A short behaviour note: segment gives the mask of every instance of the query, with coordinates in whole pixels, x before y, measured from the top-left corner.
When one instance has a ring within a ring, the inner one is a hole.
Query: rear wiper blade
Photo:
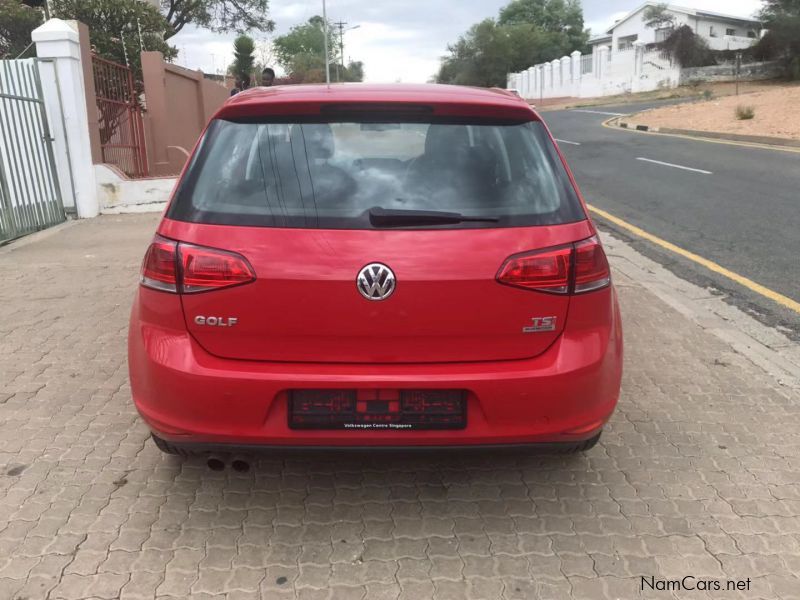
[[[410,210],[401,210],[385,209],[381,207],[374,207],[369,210],[370,224],[376,227],[395,227],[429,225],[456,224],[464,222],[498,222],[500,218],[489,216],[468,216],[453,212]]]

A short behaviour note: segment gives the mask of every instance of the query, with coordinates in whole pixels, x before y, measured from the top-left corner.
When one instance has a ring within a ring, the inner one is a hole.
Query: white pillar
[[[548,62],[543,64],[543,77],[544,81],[543,90],[543,97],[551,97],[552,87],[552,64]]]
[[[529,94],[529,98],[533,99],[537,97],[539,87],[539,83],[536,78],[536,71],[535,67],[531,67],[527,69],[528,79],[530,83]]]
[[[74,197],[74,204],[79,218],[97,217],[99,210],[91,152],[86,98],[77,22],[51,19],[33,31],[31,36],[36,45],[37,56],[44,60],[40,62],[42,86],[50,121],[55,122],[54,133],[62,131],[63,135],[55,135],[54,147],[59,181],[65,205],[70,206],[70,198]]]
[[[607,72],[608,66],[607,66],[610,49],[609,46],[602,45],[598,47],[595,53],[597,56],[595,66],[595,76],[599,79],[603,78]]]
[[[571,82],[572,96],[576,97],[580,97],[580,83],[582,75],[581,55],[580,51],[575,51],[570,54],[571,66]]]
[[[631,84],[631,92],[637,92],[641,91],[645,45],[644,41],[638,40],[633,42],[634,50],[634,63]]]
[[[519,91],[521,97],[526,98],[530,97],[530,85],[529,74],[527,70],[520,73],[522,82],[521,84],[521,88]]]
[[[561,84],[560,61],[559,59],[554,59],[551,61],[552,67],[552,71],[553,85],[554,91],[553,93],[554,97],[560,95],[556,91],[560,89]]]
[[[568,96],[572,94],[571,77],[571,60],[569,56],[565,56],[560,59],[560,65],[562,86],[561,88],[563,94]]]

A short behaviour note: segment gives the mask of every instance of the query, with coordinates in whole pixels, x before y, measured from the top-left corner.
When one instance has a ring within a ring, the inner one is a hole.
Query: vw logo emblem
[[[396,286],[396,279],[394,274],[390,268],[383,264],[379,263],[373,263],[366,266],[359,272],[356,283],[358,290],[365,299],[372,301],[379,301],[384,300],[391,296],[395,290]]]

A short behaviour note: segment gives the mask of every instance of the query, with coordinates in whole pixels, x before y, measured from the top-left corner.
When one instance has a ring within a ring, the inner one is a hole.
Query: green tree
[[[163,32],[169,27],[164,18],[154,6],[140,0],[50,0],[51,16],[67,20],[76,19],[88,25],[92,47],[99,56],[123,64],[130,65],[137,79],[141,72],[140,50],[159,51],[169,60],[177,56],[177,50],[164,41]]]
[[[161,0],[161,10],[170,26],[164,35],[166,39],[182,30],[188,23],[209,29],[215,32],[225,32],[234,31],[240,33],[256,30],[268,32],[274,30],[274,22],[269,19],[269,0]]]
[[[448,47],[448,55],[443,57],[437,78],[437,82],[490,87],[505,87],[507,73],[521,70],[536,64],[559,58],[576,50],[584,50],[588,37],[588,31],[584,30],[582,12],[579,3],[574,0],[514,0],[501,10],[498,19],[487,19],[473,26],[453,44]]]
[[[361,61],[352,61],[347,64],[342,81],[350,82],[363,82],[365,72],[364,69],[364,63]]]
[[[273,43],[276,58],[278,62],[287,72],[292,72],[296,60],[308,64],[318,64],[324,71],[324,45],[325,41],[324,26],[324,20],[319,15],[310,18],[307,22],[300,25],[293,26],[287,34],[276,37]],[[332,28],[329,28],[329,59],[332,63],[334,57],[335,40],[332,32]]]
[[[800,79],[800,0],[764,0],[764,6],[760,15],[764,25],[768,32],[759,43],[757,53],[764,58],[779,59],[783,62],[786,76],[793,79]]]
[[[324,21],[320,16],[313,16],[306,23],[292,27],[286,35],[276,37],[273,43],[274,51],[277,62],[286,72],[292,82],[303,83],[317,83],[325,81],[325,44]],[[338,38],[333,28],[329,26],[328,53],[332,79],[346,82],[362,81],[364,76],[363,62],[351,62],[343,69],[337,65],[336,49],[339,45]]]
[[[500,11],[498,22],[500,26],[526,24],[535,25],[547,32],[563,34],[568,40],[566,45],[570,47],[570,51],[585,49],[590,33],[584,29],[583,11],[579,0],[514,0]]]
[[[646,27],[655,29],[670,28],[674,28],[675,22],[675,18],[673,14],[669,12],[668,5],[664,3],[660,4],[648,6],[643,13],[642,19]]]
[[[246,35],[240,35],[234,42],[234,60],[229,70],[234,75],[235,79],[246,87],[249,87],[252,77],[255,60],[255,44],[253,39]]]
[[[0,58],[14,58],[25,50],[31,42],[31,31],[43,23],[43,16],[40,10],[23,5],[19,0],[0,0]]]

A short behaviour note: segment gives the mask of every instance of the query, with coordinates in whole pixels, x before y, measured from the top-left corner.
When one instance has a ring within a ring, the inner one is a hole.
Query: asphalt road
[[[585,197],[589,203],[652,234],[712,261],[732,271],[796,301],[800,301],[800,153],[704,142],[665,136],[645,135],[603,127],[602,123],[614,113],[627,114],[651,107],[658,103],[650,103],[545,112],[544,117],[565,154]],[[793,339],[800,339],[800,315],[720,275],[647,242],[633,240],[638,248],[667,266],[680,276],[728,295],[730,300],[766,323],[781,328]],[[619,232],[619,228],[598,219],[601,225]]]

